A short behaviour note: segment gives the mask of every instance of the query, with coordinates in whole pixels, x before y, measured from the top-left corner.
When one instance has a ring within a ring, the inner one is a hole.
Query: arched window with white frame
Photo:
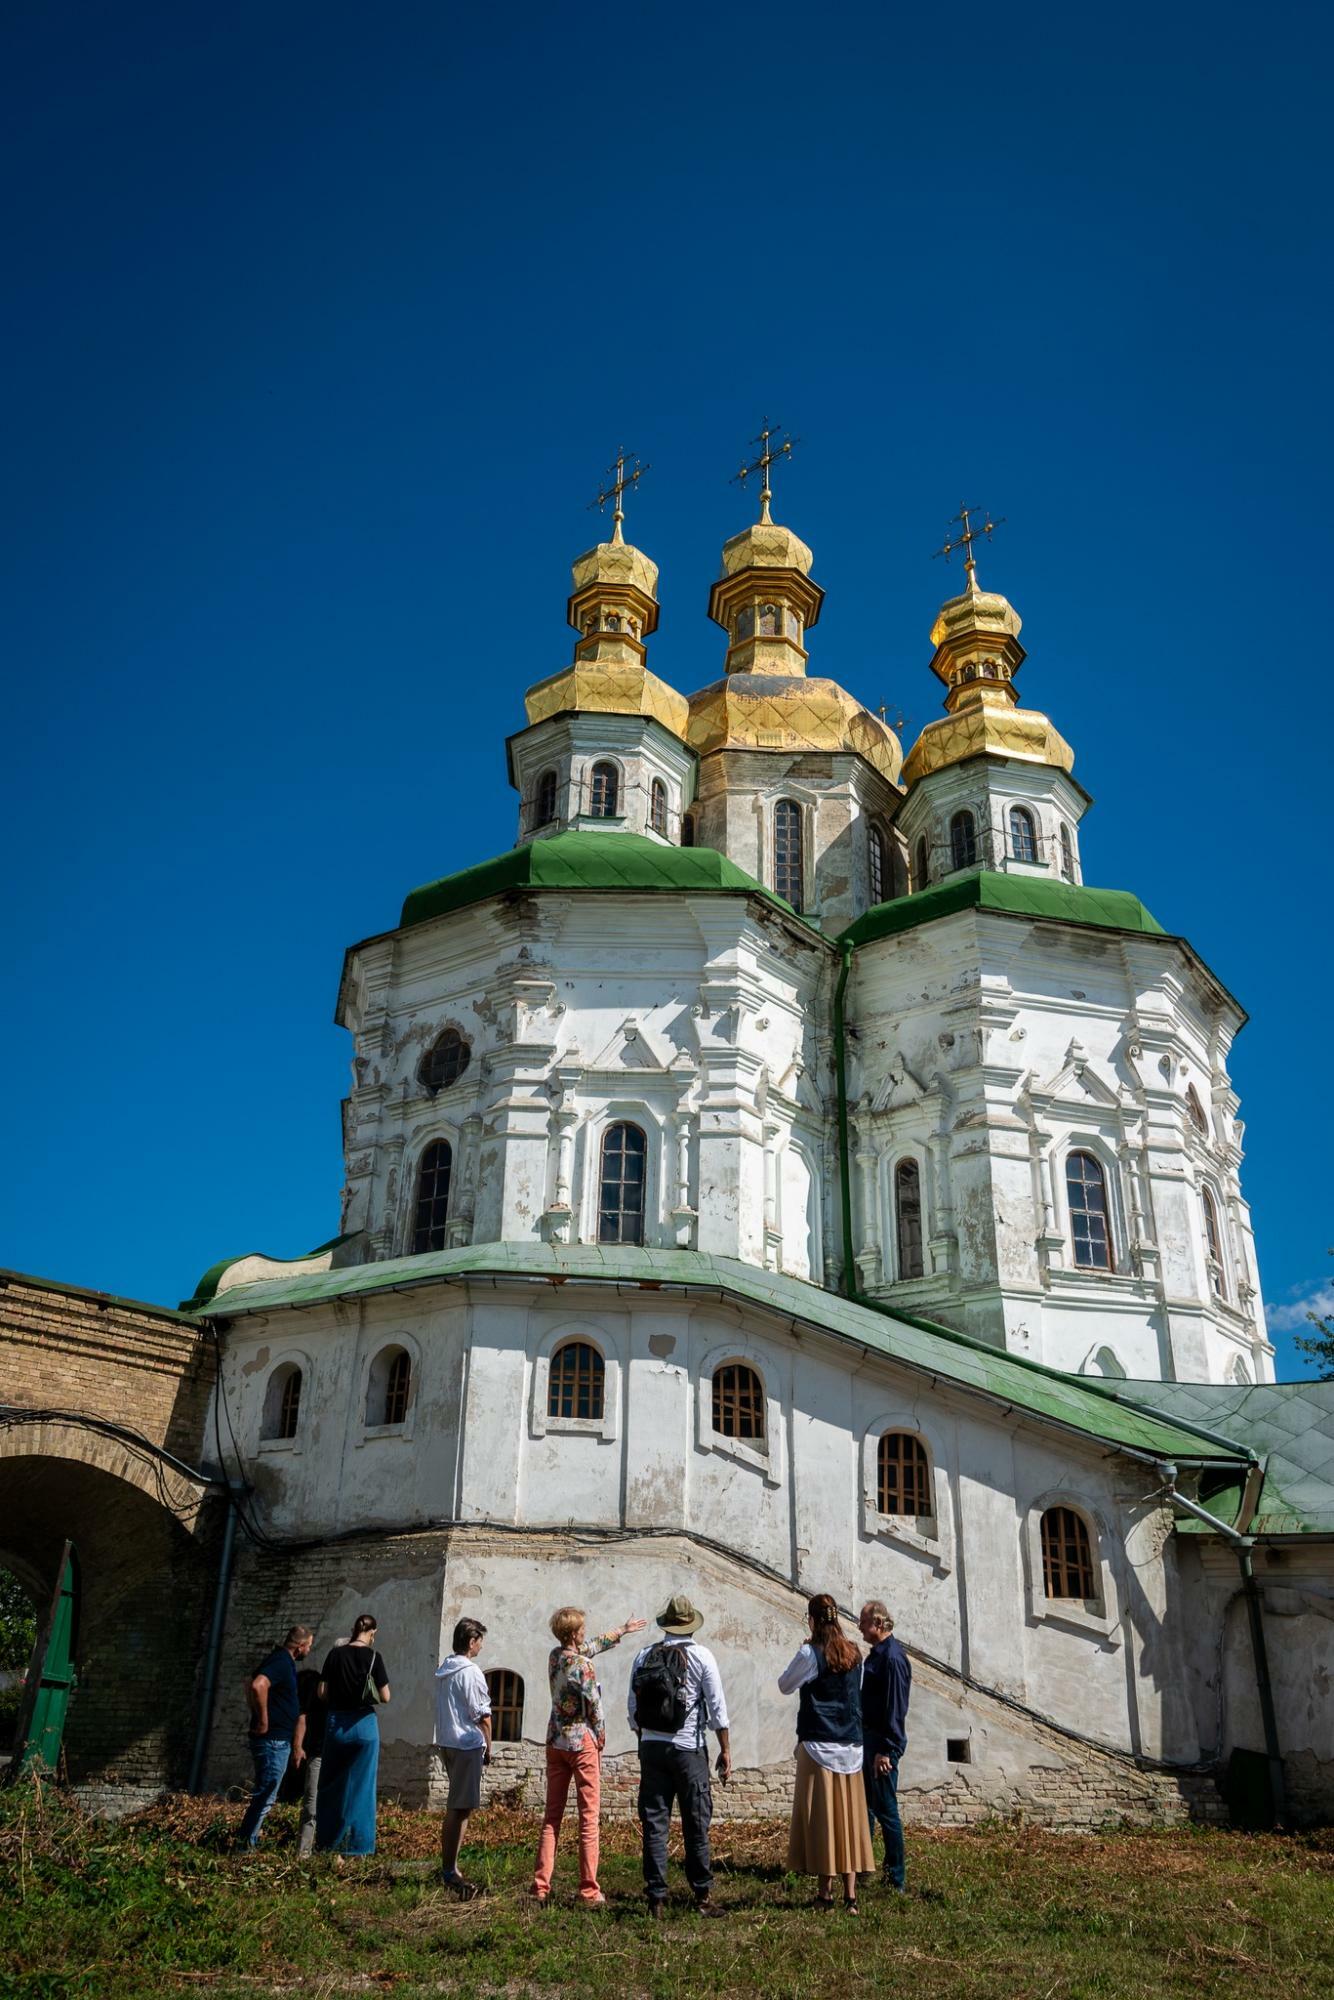
[[[872,906],[879,905],[887,899],[890,879],[888,850],[884,833],[878,825],[872,824],[868,832],[868,863],[870,902]]]
[[[410,1403],[412,1382],[412,1359],[407,1349],[394,1343],[379,1351],[372,1362],[368,1376],[365,1421],[367,1428],[400,1428],[405,1424]]]
[[[728,1361],[714,1368],[712,1380],[712,1427],[715,1435],[762,1446],[765,1438],[765,1396],[760,1377],[752,1367],[741,1361]]]
[[[929,1455],[919,1436],[912,1431],[888,1430],[881,1434],[877,1446],[877,1508],[880,1515],[929,1519],[935,1512]]]
[[[616,765],[608,760],[602,760],[593,765],[591,774],[589,808],[590,816],[599,819],[611,819],[620,816],[620,774]]]
[[[965,809],[954,814],[950,822],[950,836],[952,867],[956,871],[966,869],[976,865],[978,852],[977,845],[976,823],[972,812]]]
[[[1032,813],[1024,806],[1012,806],[1009,813],[1010,845],[1012,858],[1021,863],[1036,864],[1039,858],[1039,851],[1036,827]]]
[[[601,1142],[598,1208],[598,1241],[603,1243],[644,1244],[645,1234],[647,1139],[643,1129],[623,1120],[608,1127]]]
[[[1213,1194],[1207,1185],[1200,1189],[1207,1273],[1211,1294],[1221,1300],[1227,1300],[1227,1287],[1219,1213]]]
[[[1046,1508],[1042,1514],[1040,1525],[1044,1596],[1049,1600],[1072,1600],[1082,1603],[1098,1602],[1101,1594],[1098,1588],[1093,1542],[1088,1525],[1081,1514],[1069,1506],[1058,1505]]]
[[[917,1159],[905,1158],[896,1164],[893,1183],[895,1235],[897,1256],[897,1275],[900,1281],[924,1276],[921,1173]]]
[[[651,784],[649,822],[650,830],[665,838],[667,830],[668,798],[666,785],[661,778],[654,778]]]
[[[775,806],[774,831],[774,887],[777,894],[785,899],[797,913],[802,910],[804,870],[803,833],[801,808],[794,800],[782,799]]]
[[[555,820],[557,811],[558,779],[556,769],[548,769],[541,774],[537,784],[534,813],[534,827],[539,828],[547,826]]]
[[[1068,1155],[1066,1163],[1066,1185],[1071,1241],[1075,1265],[1080,1269],[1112,1272],[1114,1265],[1106,1177],[1102,1164],[1093,1153],[1076,1149]]]
[[[418,1168],[413,1223],[412,1254],[417,1255],[447,1248],[447,1219],[452,1170],[452,1148],[447,1140],[442,1139],[429,1144],[422,1153]]]
[[[605,1412],[605,1364],[601,1351],[590,1342],[575,1338],[562,1341],[552,1354],[548,1364],[547,1393],[547,1417],[554,1420],[602,1422]]]
[[[1196,1131],[1203,1137],[1209,1137],[1209,1127],[1202,1103],[1193,1085],[1187,1087],[1185,1102],[1189,1118]]]
[[[266,1386],[260,1436],[264,1441],[292,1441],[298,1435],[303,1384],[303,1371],[295,1362],[286,1362],[274,1369]]]

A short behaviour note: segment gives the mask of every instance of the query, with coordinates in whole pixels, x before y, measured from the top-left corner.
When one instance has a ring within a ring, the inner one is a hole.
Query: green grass
[[[220,2000],[294,1992],[310,2000],[357,1994],[536,1995],[559,1987],[674,1999],[689,1994],[899,1994],[913,2000],[1150,2000],[1191,1995],[1216,2000],[1321,2000],[1334,1995],[1334,1834],[1278,1838],[1205,1831],[1058,1836],[1009,1825],[962,1833],[909,1835],[910,1896],[898,1900],[867,1882],[860,1921],[810,1910],[811,1883],[785,1872],[783,1827],[717,1826],[718,1894],[729,1920],[706,1924],[693,1915],[683,1882],[665,1927],[644,1917],[635,1827],[622,1821],[605,1824],[602,1877],[610,1908],[591,1914],[574,1905],[573,1822],[567,1822],[553,1906],[539,1912],[526,1896],[536,1832],[534,1817],[503,1806],[482,1811],[464,1863],[486,1893],[468,1906],[446,1895],[433,1877],[439,1817],[382,1807],[380,1855],[362,1863],[299,1862],[294,1852],[295,1808],[279,1808],[257,1856],[234,1856],[226,1847],[241,1809],[211,1801],[174,1800],[117,1827],[88,1819],[52,1791],[23,1784],[0,1798],[0,1993],[18,2000],[204,1994]]]

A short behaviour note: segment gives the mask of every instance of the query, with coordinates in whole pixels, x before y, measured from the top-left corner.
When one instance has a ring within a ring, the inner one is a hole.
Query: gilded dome
[[[809,577],[814,553],[795,533],[783,526],[769,521],[762,521],[748,527],[725,543],[722,552],[724,576],[732,576],[745,569],[789,569]]]
[[[689,710],[687,699],[642,664],[578,659],[571,665],[531,686],[524,697],[529,725],[572,710],[622,714],[640,714],[654,718],[680,739],[686,738]]]
[[[625,541],[602,542],[576,558],[572,568],[572,579],[575,596],[594,584],[636,589],[655,600],[659,569],[642,551]]]
[[[1008,705],[993,706],[979,698],[975,706],[963,707],[930,723],[922,731],[903,767],[904,784],[909,785],[934,772],[977,755],[989,754],[1072,771],[1075,752],[1044,713]]]
[[[832,680],[808,675],[732,673],[690,697],[687,742],[700,755],[723,749],[832,752],[843,751],[859,754],[891,783],[897,783],[903,755],[896,734]]]
[[[930,634],[934,651],[930,668],[946,684],[946,715],[925,726],[904,764],[904,782],[910,786],[927,775],[979,755],[992,755],[1071,771],[1074,751],[1044,713],[1019,707],[1014,680],[1027,655],[1019,640],[1022,620],[1005,597],[978,589],[970,571],[970,587],[941,607]]]

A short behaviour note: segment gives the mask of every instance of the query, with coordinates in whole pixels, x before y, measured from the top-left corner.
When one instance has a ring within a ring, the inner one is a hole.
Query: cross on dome
[[[948,562],[953,551],[958,548],[963,548],[965,555],[966,589],[976,590],[976,562],[973,550],[974,542],[980,534],[989,541],[996,527],[1004,523],[1005,517],[997,522],[992,521],[988,511],[981,528],[973,529],[969,516],[983,510],[962,505],[959,514],[949,522],[950,529],[959,524],[961,531],[957,536],[948,537],[941,548],[934,553],[934,557],[943,557]]]
[[[637,454],[629,453],[621,445],[612,465],[607,468],[606,478],[612,482],[601,490],[589,507],[604,511],[608,501],[614,502],[614,516],[613,543],[622,543],[624,539],[622,530],[624,518],[623,497],[626,491],[635,489],[638,482],[651,467],[647,464],[640,464]],[[628,463],[634,466],[627,475],[626,468]]]
[[[749,464],[744,464],[729,483],[737,483],[744,489],[746,480],[757,471],[762,474],[760,525],[771,525],[771,499],[770,466],[779,459],[789,455],[800,439],[787,438],[774,448],[770,449],[770,440],[782,437],[783,426],[770,426],[766,419],[760,433],[749,442],[761,447],[759,455]]]

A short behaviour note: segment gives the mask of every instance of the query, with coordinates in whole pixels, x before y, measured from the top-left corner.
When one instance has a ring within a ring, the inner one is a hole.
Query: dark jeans
[[[647,1897],[651,1904],[666,1900],[668,1839],[673,1802],[679,1803],[684,1840],[686,1877],[697,1901],[709,1895],[712,1883],[709,1831],[712,1814],[712,1798],[707,1750],[684,1751],[667,1742],[641,1741],[639,1752],[641,1773],[637,1807],[642,1824],[643,1870]]]
[[[277,1798],[290,1756],[291,1742],[289,1738],[250,1735],[249,1742],[254,1766],[255,1782],[250,1801],[237,1833],[237,1843],[253,1847],[257,1844],[262,1825]]]
[[[897,1791],[899,1760],[894,1758],[888,1775],[877,1776],[874,1770],[875,1754],[868,1746],[864,1753],[862,1772],[872,1841],[878,1824],[883,1837],[885,1851],[884,1866],[886,1874],[894,1887],[901,1889],[905,1886],[905,1847]]]

